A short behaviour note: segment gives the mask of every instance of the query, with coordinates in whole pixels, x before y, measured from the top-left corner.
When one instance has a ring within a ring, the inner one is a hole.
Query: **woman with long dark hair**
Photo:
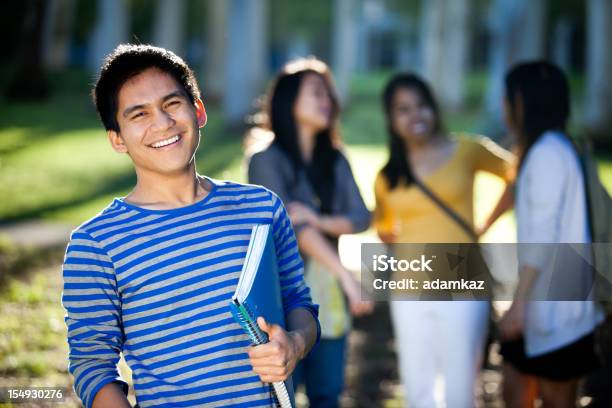
[[[528,301],[544,300],[542,290],[552,294],[550,284],[554,281],[566,286],[570,283],[565,272],[577,277],[581,274],[577,267],[562,271],[556,267],[552,255],[559,247],[552,247],[548,244],[590,242],[585,188],[581,166],[573,144],[566,129],[570,114],[570,101],[568,81],[561,69],[547,62],[540,61],[516,65],[506,75],[504,112],[507,126],[516,137],[519,157],[516,198],[516,206],[519,249],[519,281],[512,305],[499,323],[503,340],[501,352],[504,357],[504,397],[509,408],[532,406],[534,397],[539,394],[544,407],[575,407],[578,382],[581,377],[597,366],[594,350],[594,329],[604,316],[593,301]]]
[[[341,152],[337,124],[339,109],[329,70],[323,62],[310,58],[290,62],[280,72],[269,91],[267,111],[267,126],[272,136],[271,144],[264,150],[251,156],[249,167],[249,182],[263,185],[277,194],[286,205],[298,239],[298,244],[306,262],[305,277],[312,292],[313,301],[320,305],[321,340],[297,368],[294,377],[295,382],[303,382],[312,407],[337,407],[343,384],[346,336],[351,325],[349,310],[356,317],[372,310],[372,303],[361,301],[361,287],[351,272],[343,266],[338,255],[338,239],[340,235],[363,231],[370,225],[370,214],[362,199],[347,160]]]
[[[473,222],[473,188],[475,173],[481,169],[507,179],[513,160],[512,155],[487,139],[448,134],[444,128],[438,106],[428,85],[415,74],[398,74],[389,81],[384,91],[383,100],[389,138],[389,160],[378,175],[375,185],[376,207],[375,223],[380,237],[386,243],[474,243],[477,239]],[[394,301],[390,304],[399,360],[400,375],[409,407],[438,407],[445,403],[435,399],[434,386],[437,377],[444,378],[444,399],[447,407],[474,407],[474,384],[482,357],[488,324],[489,304],[485,301]],[[497,215],[504,211],[502,202],[498,207]],[[487,225],[493,224],[495,217],[490,217]]]

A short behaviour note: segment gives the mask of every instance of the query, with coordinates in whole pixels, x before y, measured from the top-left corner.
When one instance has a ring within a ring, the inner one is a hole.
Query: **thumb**
[[[257,322],[260,329],[270,336],[271,334],[272,329],[272,325],[268,324],[264,317],[260,316],[257,318]]]

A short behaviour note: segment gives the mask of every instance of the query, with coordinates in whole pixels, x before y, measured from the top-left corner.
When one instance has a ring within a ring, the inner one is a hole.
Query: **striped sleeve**
[[[68,330],[69,360],[69,370],[74,378],[74,388],[86,407],[91,407],[96,394],[105,385],[111,382],[118,382],[127,394],[128,385],[120,376],[117,365],[123,344],[123,335],[121,317],[121,305],[112,261],[103,249],[88,233],[77,230],[72,235],[66,251],[63,267],[63,285],[62,303],[66,311],[65,319]]]
[[[278,196],[271,192],[272,197],[273,215],[273,232],[277,255],[279,270],[279,276],[284,310],[286,315],[291,311],[299,307],[304,308],[312,314],[317,324],[317,342],[319,341],[321,329],[318,319],[318,306],[313,303],[310,293],[310,289],[306,284],[303,276],[304,270],[304,265],[299,252],[297,240],[285,208]]]

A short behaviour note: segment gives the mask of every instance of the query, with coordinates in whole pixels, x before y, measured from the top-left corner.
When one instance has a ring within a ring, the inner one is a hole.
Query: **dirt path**
[[[74,227],[68,224],[56,222],[52,222],[37,220],[30,220],[17,223],[5,224],[0,224],[0,236],[7,240],[12,244],[16,246],[32,247],[45,249],[55,247],[65,246],[69,239],[70,234]]]

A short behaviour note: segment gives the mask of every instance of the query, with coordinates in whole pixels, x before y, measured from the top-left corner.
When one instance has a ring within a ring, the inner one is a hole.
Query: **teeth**
[[[422,132],[426,130],[426,125],[422,123],[419,123],[413,126],[413,131],[418,132]]]
[[[151,145],[152,147],[157,148],[162,147],[176,142],[180,139],[179,135],[176,135],[170,138],[155,143]]]

